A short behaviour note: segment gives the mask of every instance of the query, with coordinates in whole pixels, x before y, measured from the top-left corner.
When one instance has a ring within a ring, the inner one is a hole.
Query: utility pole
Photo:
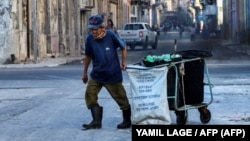
[[[33,47],[34,59],[34,63],[37,63],[37,0],[33,0],[32,3],[32,29],[33,33],[32,31],[33,35]]]

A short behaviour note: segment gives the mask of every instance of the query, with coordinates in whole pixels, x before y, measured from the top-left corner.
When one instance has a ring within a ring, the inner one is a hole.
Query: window
[[[143,29],[143,26],[140,24],[129,24],[125,26],[125,30],[136,30]]]

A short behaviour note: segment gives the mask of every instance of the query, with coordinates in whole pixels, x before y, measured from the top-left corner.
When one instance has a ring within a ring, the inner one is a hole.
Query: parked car
[[[144,48],[142,49],[147,49],[149,45],[150,47],[151,45],[152,49],[156,49],[158,44],[158,37],[157,32],[153,30],[153,29],[148,23],[138,22],[135,22],[131,23],[126,23],[124,26],[123,30],[119,30],[118,32],[119,36],[123,39],[130,48],[132,50],[134,50],[136,46],[141,46]]]

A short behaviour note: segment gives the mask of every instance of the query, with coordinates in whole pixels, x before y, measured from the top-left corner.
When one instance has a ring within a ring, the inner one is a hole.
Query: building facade
[[[176,11],[180,6],[185,11],[189,11],[189,15],[193,18],[193,22],[195,23],[202,19],[206,25],[210,21],[214,21],[215,29],[221,30],[221,38],[224,40],[230,40],[234,42],[249,44],[250,39],[249,35],[250,31],[250,0],[212,0],[212,5],[207,3],[208,0],[149,0],[63,0],[1,0],[0,3],[0,63],[17,63],[29,61],[33,61],[35,63],[40,60],[49,57],[77,56],[82,55],[84,48],[84,42],[86,37],[89,32],[87,28],[88,18],[94,14],[102,14],[106,20],[110,17],[118,29],[122,29],[124,24],[128,22],[147,22],[152,26],[156,24],[160,26],[165,19],[165,15],[170,11]]]
[[[87,25],[89,17],[94,14],[100,14],[104,15],[105,19],[112,18],[115,24],[118,28],[123,26],[124,23],[129,21],[128,14],[123,13],[123,9],[128,10],[129,0],[0,0],[0,8],[1,12],[0,19],[0,64],[9,63],[19,63],[28,61],[32,61],[35,63],[40,60],[49,57],[61,57],[69,55],[72,56],[76,56],[81,55],[84,49],[84,41],[88,32]]]
[[[224,22],[222,26],[222,38],[225,40],[229,40],[233,42],[239,43],[250,44],[250,14],[249,10],[250,6],[250,1],[248,0],[239,0],[241,1],[235,0],[223,0],[223,7],[227,7],[223,9],[224,16],[223,14],[223,21],[227,21],[228,22]]]

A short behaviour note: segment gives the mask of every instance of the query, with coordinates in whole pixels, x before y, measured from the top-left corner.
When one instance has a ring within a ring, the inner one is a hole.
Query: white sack
[[[142,70],[137,68],[142,68],[140,67],[131,65],[128,67],[132,68],[134,67],[138,69],[127,69],[128,75],[129,75],[131,91],[132,95],[131,107],[132,111],[132,124],[143,125],[154,124],[167,125],[171,124],[168,101],[167,96],[167,76],[168,68],[166,67],[155,68],[145,69]]]

